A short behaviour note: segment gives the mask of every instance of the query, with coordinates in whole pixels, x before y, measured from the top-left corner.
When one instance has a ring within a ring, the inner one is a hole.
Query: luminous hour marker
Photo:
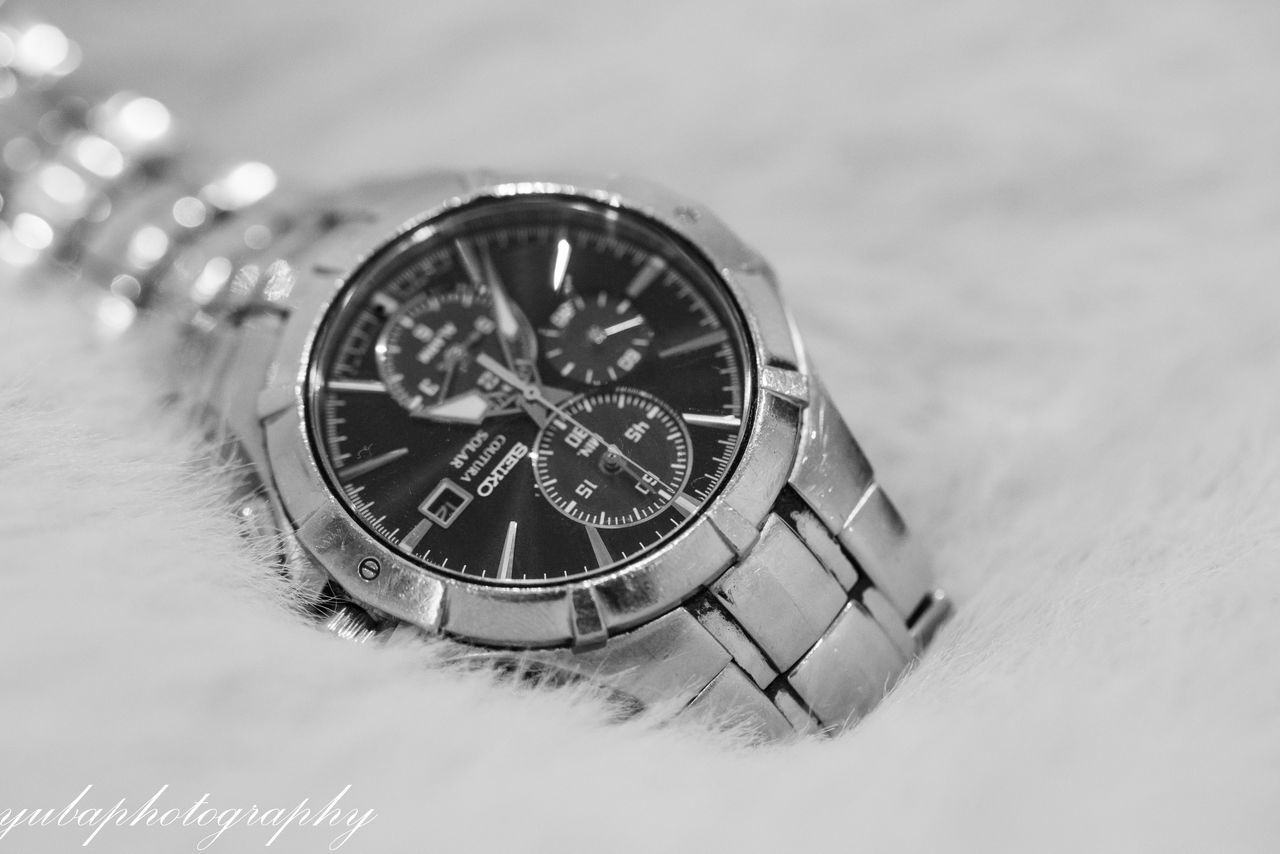
[[[729,336],[727,330],[719,329],[693,338],[659,351],[658,356],[662,358],[668,358],[725,342]]]
[[[399,448],[368,459],[345,468],[339,472],[339,479],[345,483],[390,463],[408,454],[408,448]]]
[[[400,542],[400,546],[411,554],[428,531],[429,531],[433,524],[431,520],[424,518],[410,530]]]
[[[603,567],[613,563],[613,558],[604,542],[597,527],[586,525],[584,527],[586,531],[596,560],[599,567]]]
[[[393,314],[400,308],[400,303],[396,300],[383,292],[377,292],[371,298],[371,302],[382,310],[387,315]]]
[[[376,380],[330,380],[325,386],[329,391],[340,392],[354,392],[387,393],[387,387],[382,381]]]
[[[698,508],[698,501],[686,493],[682,493],[675,498],[673,505],[674,507],[685,516],[691,516]]]
[[[730,429],[741,427],[741,417],[734,415],[713,415],[697,413],[683,413],[682,416],[686,423],[694,425]]]
[[[658,256],[651,256],[624,290],[627,296],[634,299],[642,293],[667,266],[666,262]]]
[[[557,241],[552,274],[552,287],[558,292],[563,288],[571,251],[571,245],[568,240],[562,237]]]
[[[502,579],[511,579],[514,557],[514,551],[518,526],[517,521],[513,520],[509,522],[499,565],[497,578]]]

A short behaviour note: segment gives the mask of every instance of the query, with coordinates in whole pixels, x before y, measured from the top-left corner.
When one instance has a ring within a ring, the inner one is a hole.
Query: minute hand
[[[662,481],[646,469],[625,455],[617,447],[564,411],[562,407],[551,402],[544,394],[540,386],[526,381],[485,353],[481,353],[475,362],[524,395],[526,399],[540,404],[561,418],[594,437],[607,446],[609,450],[659,490],[665,501],[671,497],[662,486]]]
[[[509,364],[513,364],[513,347],[517,346],[521,338],[523,328],[490,255],[487,251],[477,254],[471,243],[457,239],[455,245],[467,274],[476,288],[487,288],[491,299],[492,316],[497,328],[498,338],[504,357]]]

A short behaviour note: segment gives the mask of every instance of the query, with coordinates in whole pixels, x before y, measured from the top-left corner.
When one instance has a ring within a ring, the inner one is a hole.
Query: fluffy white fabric
[[[184,433],[158,406],[165,343],[153,330],[110,350],[91,345],[67,289],[37,294],[0,281],[0,809],[62,806],[93,783],[82,806],[139,805],[166,783],[162,807],[188,806],[206,791],[217,808],[324,803],[350,783],[343,805],[378,812],[343,851],[428,851],[1274,851],[1280,831],[1280,451],[1280,250],[1280,6],[1251,0],[746,4],[298,2],[117,0],[79,4],[61,0],[43,10],[85,44],[87,79],[159,95],[214,152],[277,162],[299,183],[333,185],[440,164],[619,169],[656,178],[707,202],[774,260],[819,367],[905,514],[932,547],[959,612],[930,655],[867,722],[836,741],[746,751],[703,731],[607,725],[598,706],[433,670],[419,650],[352,647],[290,618],[279,590],[238,539]],[[104,828],[90,851],[192,851],[209,828]],[[0,850],[74,851],[85,830],[17,827]],[[323,851],[339,830],[290,828],[270,850]],[[210,850],[258,851],[271,832],[237,826]]]

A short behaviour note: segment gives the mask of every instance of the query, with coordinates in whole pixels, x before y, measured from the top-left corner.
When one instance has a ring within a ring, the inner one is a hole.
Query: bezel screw
[[[358,571],[361,578],[367,581],[371,581],[377,578],[381,571],[381,565],[378,559],[374,557],[366,557],[360,563],[358,567]]]

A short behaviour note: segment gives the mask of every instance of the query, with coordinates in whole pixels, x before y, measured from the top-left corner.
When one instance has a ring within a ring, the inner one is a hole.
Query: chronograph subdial
[[[663,401],[643,391],[621,387],[581,395],[566,402],[539,432],[533,455],[537,486],[549,503],[570,519],[597,528],[619,528],[642,524],[680,500],[690,472],[691,442],[683,423]]]
[[[562,377],[593,385],[599,385],[618,381],[633,371],[646,355],[654,336],[654,331],[644,316],[636,310],[630,299],[617,299],[603,290],[592,296],[573,295],[558,305],[550,316],[547,324],[539,330],[547,360]]]
[[[476,356],[487,353],[504,362],[526,364],[532,361],[535,344],[532,334],[521,335],[509,341],[502,340],[495,319],[491,294],[486,287],[462,282],[449,290],[425,293],[406,303],[389,318],[378,339],[376,347],[377,367],[390,395],[411,414],[429,412],[431,408],[481,387],[491,399],[489,415],[516,410],[512,401],[495,399],[503,396],[503,391],[490,381],[487,388],[483,387],[485,371],[476,364]]]

